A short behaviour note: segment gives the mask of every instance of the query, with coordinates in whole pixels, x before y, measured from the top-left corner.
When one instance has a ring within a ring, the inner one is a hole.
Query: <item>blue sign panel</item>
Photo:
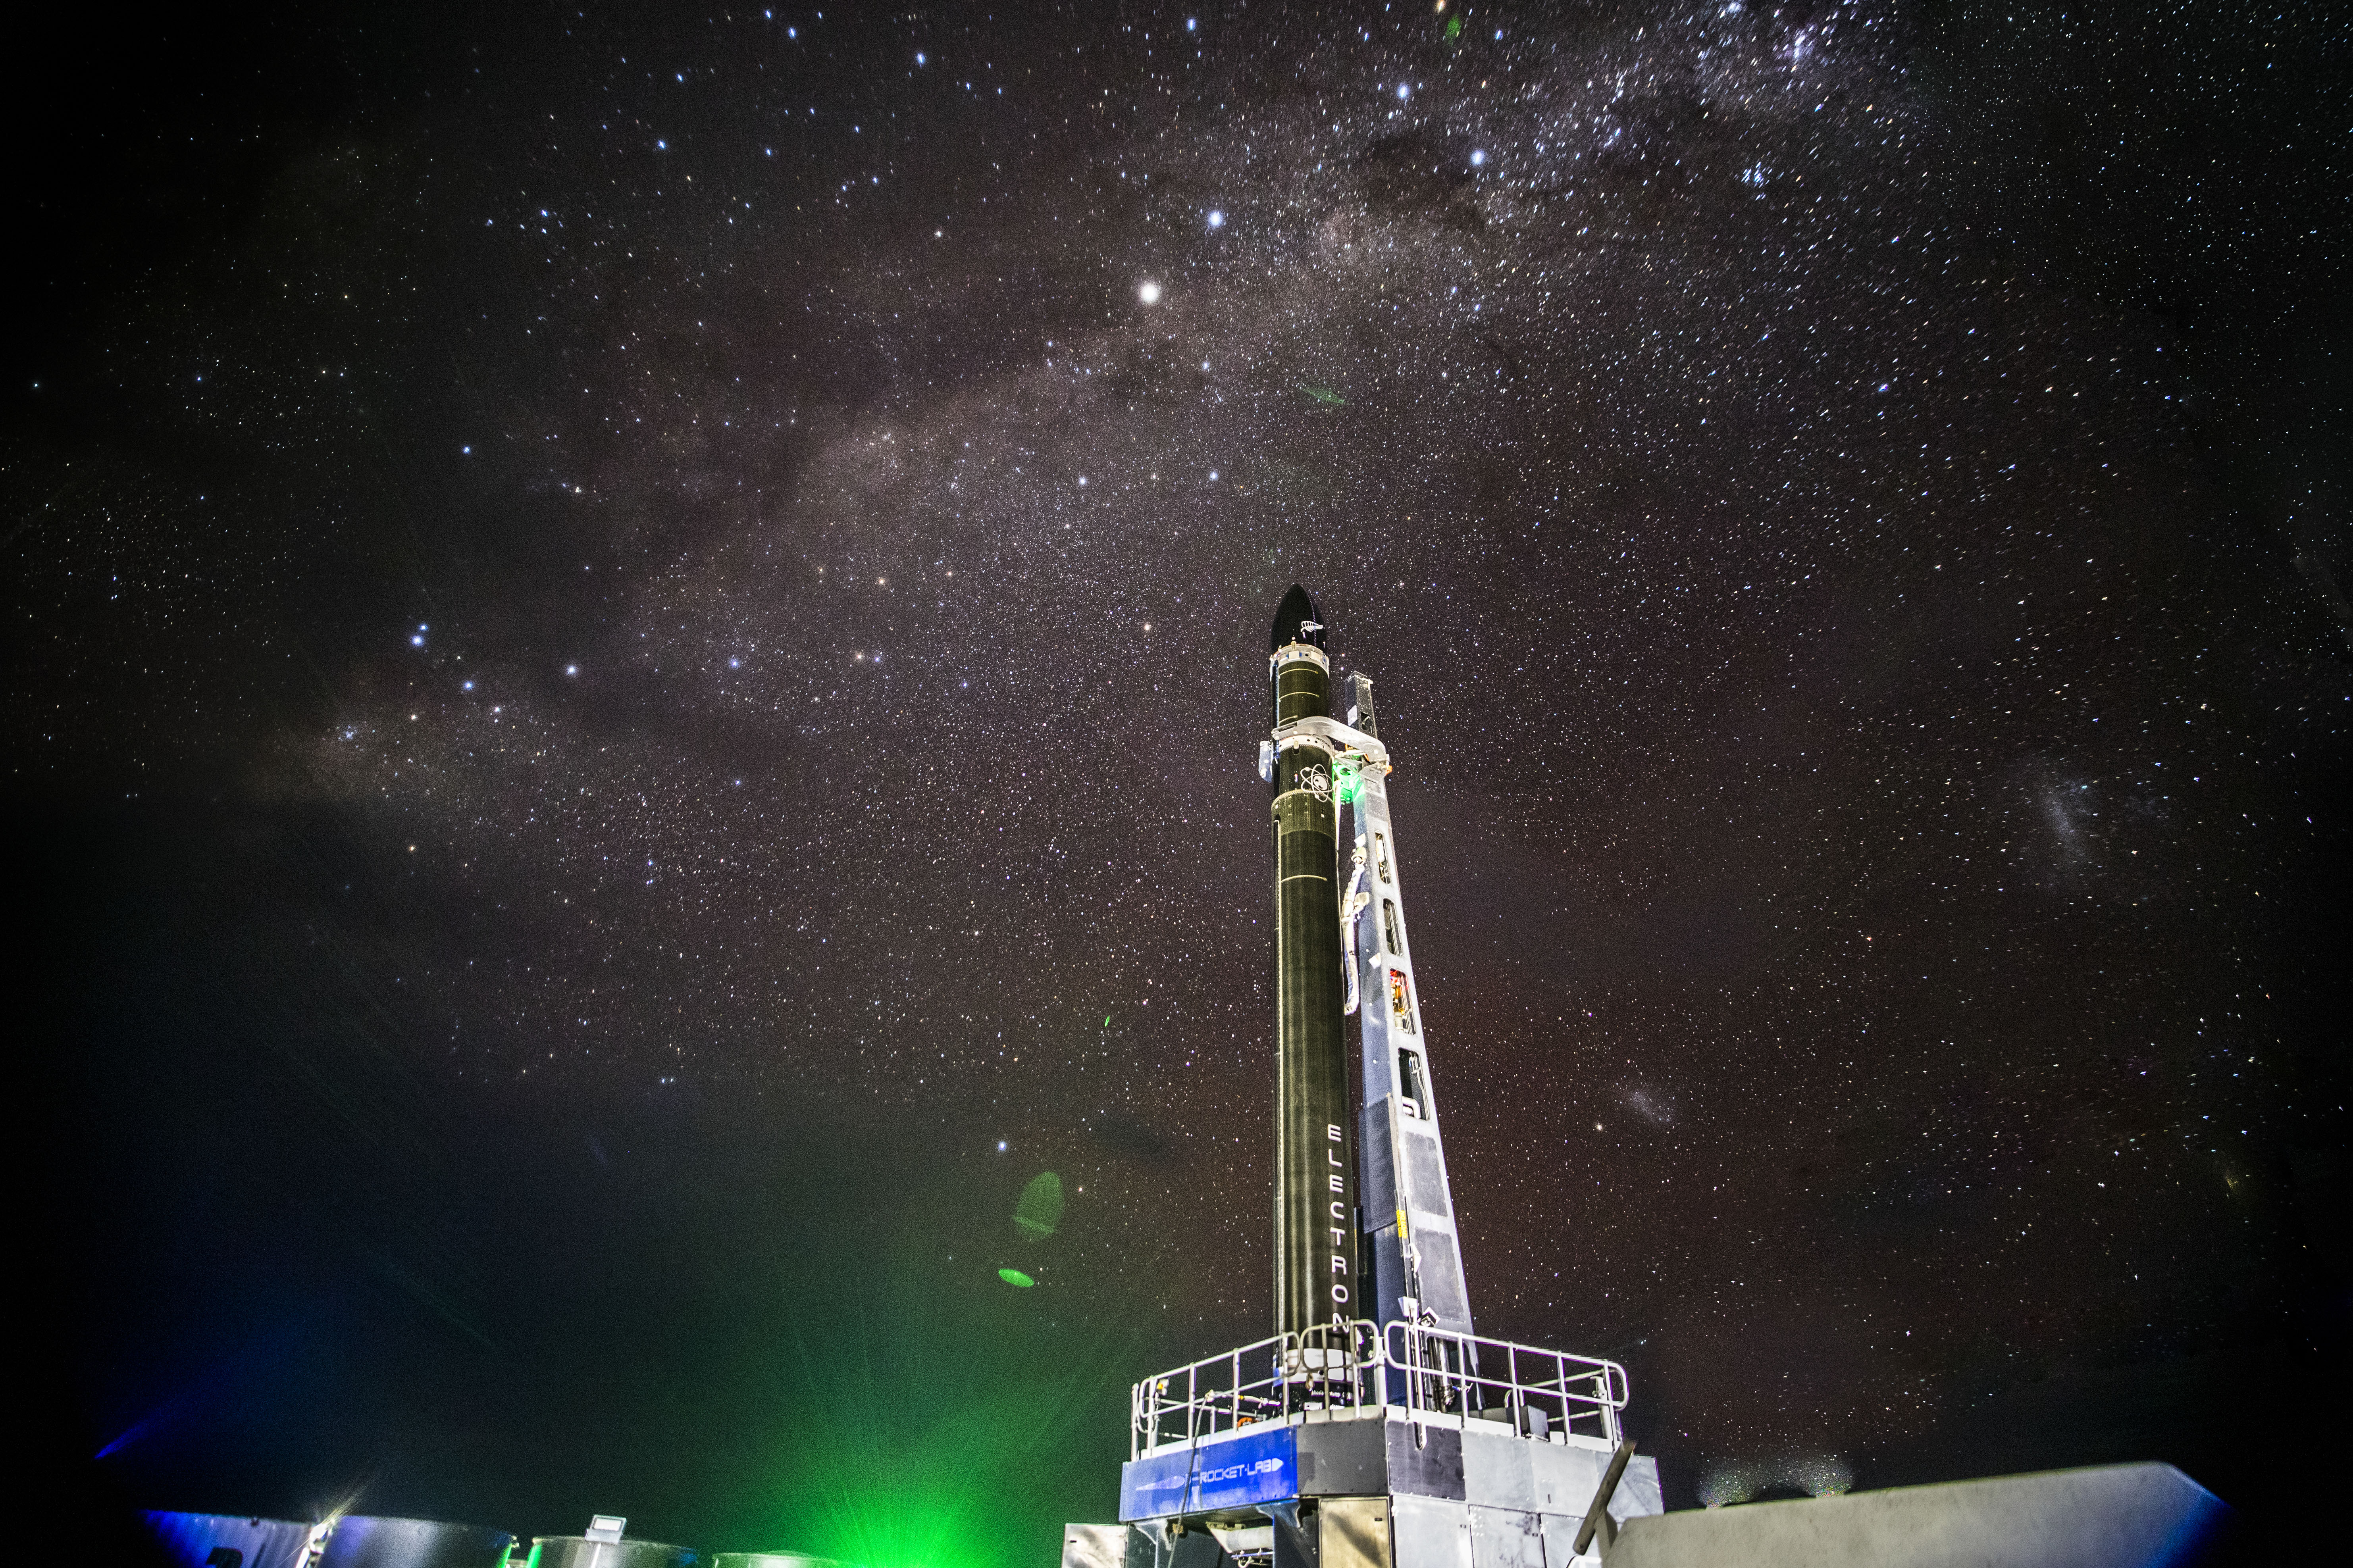
[[[1125,1463],[1122,1469],[1120,1519],[1124,1522],[1220,1510],[1293,1498],[1298,1495],[1296,1428],[1288,1425],[1270,1425],[1236,1437]]]

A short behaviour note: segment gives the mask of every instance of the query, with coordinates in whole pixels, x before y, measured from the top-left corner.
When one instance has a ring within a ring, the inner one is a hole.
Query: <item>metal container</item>
[[[533,1568],[688,1568],[701,1560],[698,1552],[689,1548],[638,1540],[597,1541],[580,1536],[535,1537],[531,1560]]]
[[[466,1524],[415,1519],[347,1515],[337,1520],[318,1568],[502,1568],[514,1538],[511,1533]]]

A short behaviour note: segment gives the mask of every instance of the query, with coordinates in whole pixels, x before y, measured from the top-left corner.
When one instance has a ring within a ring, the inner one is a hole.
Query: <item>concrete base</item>
[[[2200,1560],[2230,1511],[2220,1500],[2171,1466],[2150,1463],[2058,1471],[1633,1518],[1602,1559],[1608,1568],[2182,1568]]]

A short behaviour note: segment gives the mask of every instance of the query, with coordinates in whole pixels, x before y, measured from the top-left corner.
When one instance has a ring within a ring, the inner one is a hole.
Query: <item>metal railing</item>
[[[1354,1409],[1382,1404],[1382,1348],[1378,1324],[1362,1321],[1274,1337],[1145,1379],[1131,1391],[1131,1458],[1169,1445],[1193,1443],[1221,1432],[1308,1413]]]
[[[1625,1369],[1613,1362],[1398,1321],[1388,1324],[1382,1339],[1383,1360],[1398,1375],[1391,1377],[1391,1402],[1404,1405],[1411,1420],[1457,1425],[1473,1419],[1502,1420],[1522,1436],[1538,1438],[1570,1433],[1599,1438],[1613,1447],[1621,1438],[1620,1417],[1630,1394]]]
[[[1419,1425],[1500,1421],[1523,1436],[1549,1440],[1572,1432],[1616,1445],[1629,1391],[1625,1370],[1615,1363],[1407,1323],[1358,1321],[1271,1338],[1171,1370],[1134,1384],[1131,1398],[1131,1458],[1258,1424],[1395,1408]]]

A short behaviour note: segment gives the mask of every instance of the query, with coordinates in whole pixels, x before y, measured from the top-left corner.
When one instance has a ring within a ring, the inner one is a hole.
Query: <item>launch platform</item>
[[[1662,1509],[1654,1462],[1620,1454],[1627,1375],[1615,1363],[1398,1321],[1276,1337],[1143,1380],[1131,1393],[1131,1458],[1122,1467],[1120,1525],[1078,1552],[1069,1568],[1114,1568],[1134,1548],[1173,1557],[1188,1533],[1204,1533],[1238,1564],[1385,1568],[1393,1562],[1472,1568],[1540,1568],[1569,1563],[1599,1524],[1588,1517],[1605,1480],[1611,1524]]]

